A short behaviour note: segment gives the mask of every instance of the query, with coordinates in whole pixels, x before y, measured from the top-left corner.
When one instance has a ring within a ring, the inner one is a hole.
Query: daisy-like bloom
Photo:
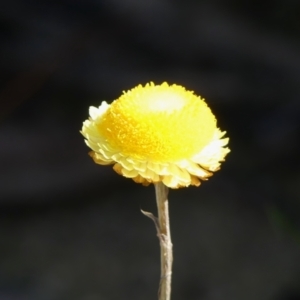
[[[229,138],[223,138],[225,132],[221,132],[216,123],[216,119],[203,99],[179,85],[169,85],[165,83],[156,86],[152,82],[144,86],[140,85],[124,93],[110,105],[104,101],[98,108],[90,107],[89,112],[90,118],[83,123],[82,132],[86,143],[92,150],[89,154],[97,164],[104,165],[114,164],[113,169],[119,174],[132,179],[136,182],[145,185],[152,183],[162,182],[168,187],[173,188],[186,187],[190,185],[200,186],[200,180],[205,180],[220,168],[220,164],[230,150],[226,146]]]

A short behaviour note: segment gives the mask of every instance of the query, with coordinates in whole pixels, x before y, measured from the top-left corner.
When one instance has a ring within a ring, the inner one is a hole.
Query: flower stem
[[[158,235],[160,243],[161,259],[161,275],[158,294],[158,300],[170,300],[171,294],[171,287],[172,265],[173,260],[172,245],[170,231],[169,217],[168,200],[168,188],[163,183],[159,182],[154,184],[155,188],[158,213],[158,222],[157,227]]]

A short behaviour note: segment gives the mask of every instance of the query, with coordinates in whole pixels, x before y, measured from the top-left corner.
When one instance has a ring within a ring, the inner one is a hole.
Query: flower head
[[[110,105],[103,101],[99,108],[90,107],[90,118],[83,123],[82,131],[86,144],[93,150],[89,153],[97,164],[105,165],[114,164],[114,170],[121,175],[132,179],[136,182],[146,185],[162,181],[167,187],[174,188],[192,185],[200,186],[200,180],[205,180],[218,170],[226,155],[230,150],[224,147],[228,142],[228,138],[222,138],[225,133],[220,131],[217,127],[215,118],[205,101],[193,93],[178,85],[169,85],[165,83],[158,85],[151,83],[144,86],[140,85],[123,94]]]

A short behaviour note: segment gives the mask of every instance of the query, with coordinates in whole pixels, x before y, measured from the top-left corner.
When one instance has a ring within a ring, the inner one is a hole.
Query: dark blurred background
[[[156,298],[160,270],[158,241],[153,223],[140,213],[140,209],[156,212],[153,186],[143,187],[115,174],[110,167],[100,167],[93,163],[79,131],[91,105],[98,106],[102,100],[113,101],[125,90],[150,81],[176,83],[184,86],[205,98],[217,117],[221,130],[227,130],[232,151],[220,171],[200,187],[170,191],[171,224],[174,247],[173,300],[300,300],[300,174],[299,170],[300,64],[300,2],[296,0],[274,1],[170,0],[85,0],[35,1],[9,0],[0,4],[0,144],[0,300],[102,300],[127,299],[150,300]]]

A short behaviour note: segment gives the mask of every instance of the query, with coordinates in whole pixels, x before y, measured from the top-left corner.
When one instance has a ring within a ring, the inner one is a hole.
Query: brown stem
[[[160,182],[155,184],[156,199],[158,212],[158,222],[157,227],[158,235],[160,243],[161,257],[161,275],[159,288],[158,295],[158,300],[170,300],[171,294],[171,287],[172,265],[173,259],[172,248],[172,244],[171,240],[169,219],[168,200],[168,188],[164,184]]]

